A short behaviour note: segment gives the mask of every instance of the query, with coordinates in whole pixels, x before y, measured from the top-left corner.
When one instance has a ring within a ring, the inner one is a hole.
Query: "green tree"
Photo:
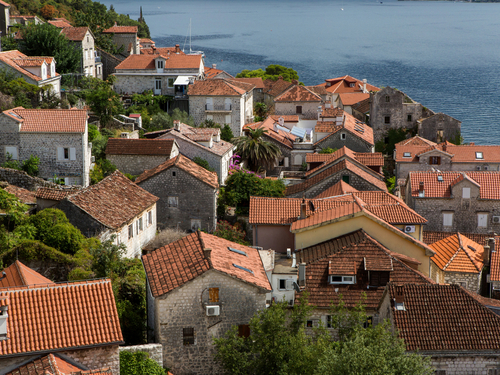
[[[272,64],[267,67],[265,71],[259,68],[260,69],[249,71],[251,70],[244,70],[236,75],[236,78],[251,78],[260,77],[264,80],[269,79],[274,81],[278,80],[280,76],[286,81],[299,80],[298,73],[294,69],[275,64]]]
[[[321,154],[329,154],[333,153],[338,150],[336,148],[332,148],[328,147],[323,149],[322,149],[318,152]]]
[[[113,89],[113,84],[115,80],[114,76],[109,76],[106,82],[97,78],[87,77],[83,80],[84,93],[86,101],[90,108],[100,119],[101,126],[105,127],[115,115],[123,113],[123,106],[119,96]]]
[[[231,225],[228,221],[222,220],[217,223],[217,227],[213,234],[218,237],[224,238],[224,239],[244,245],[248,246],[249,244],[245,239],[246,233],[242,229],[238,222],[234,225]]]
[[[148,128],[149,131],[154,131],[159,130],[168,129],[172,128],[173,124],[173,120],[172,119],[168,113],[162,112],[152,115],[152,119]]]
[[[227,142],[232,142],[232,140],[234,137],[234,135],[231,128],[228,124],[226,124],[222,127],[221,132],[221,139]]]
[[[188,114],[187,112],[183,111],[178,108],[175,108],[172,112],[172,113],[171,117],[173,121],[179,120],[180,122],[190,126],[194,126],[194,121],[193,117]]]
[[[1,43],[2,51],[4,51],[15,50],[19,48],[17,40],[11,35],[9,35],[1,37]]]
[[[386,138],[376,142],[375,147],[376,152],[382,152],[383,154],[392,155],[395,148],[395,144],[408,138],[416,134],[416,129],[398,128],[400,129],[389,129],[386,134],[384,138]]]
[[[210,167],[209,163],[204,159],[203,159],[200,157],[194,157],[192,161],[197,164],[209,171],[211,171],[211,172],[215,171],[214,169]]]
[[[28,206],[24,204],[14,195],[9,193],[5,190],[0,188],[0,209],[6,214],[7,222],[7,227],[9,227],[11,223],[15,225],[19,225],[27,219],[26,213],[28,210]]]
[[[281,150],[275,145],[263,139],[263,135],[267,132],[267,129],[261,128],[249,129],[248,134],[233,139],[233,142],[237,149],[236,153],[247,163],[248,170],[257,171],[262,167],[268,169],[273,168],[278,157],[281,156]]]
[[[120,351],[120,375],[166,375],[167,371],[165,370],[153,360],[149,358],[148,353],[144,352],[138,352],[134,353],[126,351]]]
[[[23,40],[20,44],[20,48],[22,52],[29,56],[53,56],[57,63],[57,72],[61,74],[68,73],[79,72],[81,68],[81,64],[82,54],[81,49],[76,48],[71,41],[62,34],[60,29],[48,23],[37,25],[32,24],[25,27],[20,31],[23,36]]]

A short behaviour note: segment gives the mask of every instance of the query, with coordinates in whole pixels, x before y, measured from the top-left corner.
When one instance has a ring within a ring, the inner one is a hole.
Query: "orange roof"
[[[42,287],[30,287],[7,289],[3,289],[2,293],[8,297],[9,316],[7,322],[8,340],[0,341],[0,356],[36,354],[54,350],[64,350],[115,344],[122,344],[123,340],[117,312],[111,282],[108,278],[103,280],[53,284]]]
[[[283,118],[284,122],[299,122],[299,116],[297,115],[270,115],[271,119],[272,117],[274,121],[279,122],[279,118]]]
[[[263,128],[267,130],[263,135],[273,139],[287,147],[293,150],[293,144],[296,137],[290,133],[276,127],[274,125],[278,125],[271,115],[264,121],[245,125],[243,129],[254,129]]]
[[[26,189],[18,187],[19,186],[11,185],[9,184],[8,186],[4,188],[4,190],[11,194],[12,194],[18,198],[22,203],[30,205],[31,204],[36,204],[36,200],[35,193]]]
[[[183,285],[189,281],[212,269],[226,274],[234,278],[254,285],[261,289],[268,291],[272,290],[265,272],[258,250],[229,241],[215,236],[198,231],[172,243],[143,256],[142,258],[153,297],[159,297]],[[237,249],[236,253],[230,249]],[[209,253],[204,249],[210,249]]]
[[[120,228],[129,221],[153,205],[159,198],[151,194],[134,183],[118,171],[116,171],[105,178],[98,183],[81,190],[65,198],[71,202],[96,220],[105,226],[112,229],[116,229]]]
[[[382,153],[356,153],[345,146],[330,154],[321,154],[315,153],[306,155],[306,162],[309,163],[322,163],[322,164],[306,172],[306,176],[308,176],[318,172],[328,165],[333,164],[338,160],[344,157],[347,157],[364,165],[369,166],[384,166],[384,161]]]
[[[0,5],[2,5],[6,7],[10,7],[10,4],[1,0],[0,1]]]
[[[344,112],[343,109],[342,109],[338,107],[329,107],[329,108],[325,106],[324,108],[323,106],[322,112],[320,116],[320,118],[334,118],[343,116]]]
[[[72,194],[76,191],[82,189],[78,187],[77,188],[73,187],[69,188],[63,187],[62,186],[57,188],[44,188],[42,187],[38,188],[35,194],[37,198],[41,199],[54,200],[59,201],[63,199],[67,196]]]
[[[157,55],[161,55],[168,56],[172,54],[178,54],[185,55],[185,54],[181,49],[176,46],[177,47],[153,47],[141,48],[140,51],[141,54]]]
[[[325,86],[327,92],[332,93],[337,93],[358,92],[363,90],[363,84],[362,80],[357,79],[347,75],[346,76],[330,79],[326,79],[324,84],[320,84]],[[377,87],[366,83],[366,89],[369,91],[377,91],[381,90]]]
[[[340,295],[348,307],[353,307],[361,300],[363,295],[367,296],[364,302],[365,307],[371,310],[377,309],[384,294],[386,282],[395,282],[399,283],[408,282],[419,284],[430,284],[435,283],[419,272],[409,267],[397,258],[397,254],[393,253],[361,229],[353,232],[304,249],[297,252],[297,261],[306,263],[306,281],[305,290],[309,293],[308,300],[311,305],[323,308],[329,308],[332,304],[338,304]],[[346,275],[355,273],[356,283],[349,285],[333,285],[328,283],[327,275]],[[384,272],[386,280],[379,285],[375,285],[369,280],[368,273],[369,268],[372,272],[378,270]]]
[[[175,142],[173,139],[133,139],[109,138],[106,149],[106,155],[161,155],[170,156]]]
[[[289,88],[294,84],[290,82],[286,81],[280,76],[276,81],[271,80],[267,79],[264,82],[265,87],[264,92],[271,96],[275,97],[279,95]]]
[[[155,59],[159,57],[165,58],[165,65],[164,69],[199,69],[201,65],[202,59],[202,55],[189,55],[172,53],[170,54],[144,54],[138,55],[136,54],[130,55],[123,61],[114,68],[118,71],[123,70],[152,70],[156,71],[155,63]]]
[[[343,181],[339,181],[334,185],[324,191],[314,198],[319,199],[331,197],[342,195],[353,192],[357,192],[358,190],[354,188],[345,182]]]
[[[368,99],[371,95],[368,93],[339,93],[339,96],[341,101],[344,106],[351,106],[364,100]]]
[[[231,75],[223,70],[205,66],[204,68],[204,72],[206,79],[211,79],[215,78],[218,74],[225,73],[232,77]]]
[[[232,80],[254,85],[255,88],[260,89],[264,89],[265,87],[264,83],[261,77],[256,77],[252,78],[235,78]]]
[[[21,123],[21,132],[46,133],[84,133],[86,130],[88,116],[86,110],[70,109],[25,109],[21,106],[1,112],[4,114]]]
[[[447,198],[451,197],[451,187],[462,180],[466,179],[471,181],[476,185],[480,187],[480,199],[500,200],[500,191],[497,186],[500,186],[500,172],[496,171],[467,172],[453,172],[447,171],[445,172],[410,172],[408,177],[411,188],[411,195],[414,197],[419,197],[419,191],[420,183],[423,182],[424,186],[424,198]],[[440,175],[443,181],[437,181]]]
[[[21,263],[20,261],[16,260],[13,264],[3,270],[6,275],[0,281],[0,288],[8,287],[11,288],[13,287],[28,286],[32,287],[36,285],[43,284],[43,285],[50,284],[54,284],[51,280],[36,272],[30,268]]]
[[[255,87],[252,83],[240,82],[235,80],[219,79],[209,79],[201,81],[196,81],[188,87],[188,95],[193,96],[240,96],[250,91]]]
[[[61,32],[62,34],[66,36],[66,38],[72,41],[83,41],[87,32],[90,29],[87,27],[74,27],[68,26],[70,27],[64,27]]]
[[[113,33],[117,34],[126,33],[135,33],[135,35],[138,31],[138,27],[136,26],[118,26],[116,25],[103,31],[103,33]]]
[[[431,259],[441,270],[446,271],[476,273],[481,272],[483,267],[483,259],[484,247],[461,234],[457,233],[446,238],[429,245],[436,253]]]
[[[46,57],[28,56],[24,54],[17,50],[12,50],[10,51],[0,52],[0,61],[22,74],[35,81],[42,81],[42,78],[27,70],[23,67],[38,66],[42,65],[44,61],[49,64],[53,61],[53,57]],[[50,77],[50,70],[46,76]]]
[[[276,102],[320,102],[322,101],[321,97],[317,94],[311,91],[304,86],[298,85],[294,85],[290,87],[280,95],[273,100]]]
[[[57,19],[53,20],[49,20],[48,23],[58,28],[62,28],[71,27],[73,26],[68,22],[64,20],[60,19]]]
[[[319,145],[326,140],[331,136],[341,130],[348,130],[352,134],[356,136],[364,141],[370,145],[374,145],[373,130],[370,126],[360,121],[348,113],[344,112],[344,119],[342,125],[337,126],[332,122],[326,121],[318,121],[314,131],[319,132],[330,132],[332,133],[316,142],[315,145]],[[323,126],[324,122],[327,125]]]
[[[427,146],[425,147],[437,145],[436,144],[436,143],[416,135],[416,136],[406,139],[395,144],[397,146]]]
[[[215,172],[211,172],[190,160],[181,154],[180,154],[174,158],[168,160],[156,167],[142,173],[135,181],[136,185],[172,167],[180,168],[197,179],[216,189],[219,187],[217,174]]]

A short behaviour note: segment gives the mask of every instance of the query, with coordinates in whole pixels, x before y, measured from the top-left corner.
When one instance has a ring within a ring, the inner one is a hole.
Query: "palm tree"
[[[281,150],[275,145],[263,139],[263,134],[267,132],[267,129],[261,128],[257,128],[255,129],[248,129],[247,134],[233,139],[233,144],[235,144],[237,148],[236,153],[241,156],[242,160],[246,161],[247,168],[253,171],[257,171],[262,167],[265,169],[270,169],[274,167],[276,160],[281,154]]]

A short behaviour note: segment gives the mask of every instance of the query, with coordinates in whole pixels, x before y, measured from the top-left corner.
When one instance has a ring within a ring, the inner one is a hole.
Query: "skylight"
[[[476,155],[476,159],[483,159],[483,152],[476,152],[475,155]]]
[[[229,250],[238,254],[242,255],[247,256],[246,252],[244,252],[244,251],[229,247],[228,246],[228,250]]]
[[[409,152],[404,152],[403,157],[411,157],[411,153]]]
[[[438,175],[437,177],[437,181],[442,182],[443,182],[443,176],[442,175]]]
[[[249,273],[254,274],[254,272],[253,271],[249,269],[233,263],[233,266],[237,268],[245,271]]]

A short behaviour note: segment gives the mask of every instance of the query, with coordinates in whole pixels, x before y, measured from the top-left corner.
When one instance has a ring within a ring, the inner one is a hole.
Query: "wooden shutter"
[[[70,160],[76,160],[76,149],[74,148],[70,148]]]
[[[63,160],[64,158],[64,148],[62,147],[57,147],[57,150],[58,160]]]
[[[209,302],[211,303],[215,303],[219,302],[219,288],[209,288]]]
[[[441,164],[441,157],[439,156],[437,157],[436,158],[436,162],[437,160],[436,164],[439,165]]]

